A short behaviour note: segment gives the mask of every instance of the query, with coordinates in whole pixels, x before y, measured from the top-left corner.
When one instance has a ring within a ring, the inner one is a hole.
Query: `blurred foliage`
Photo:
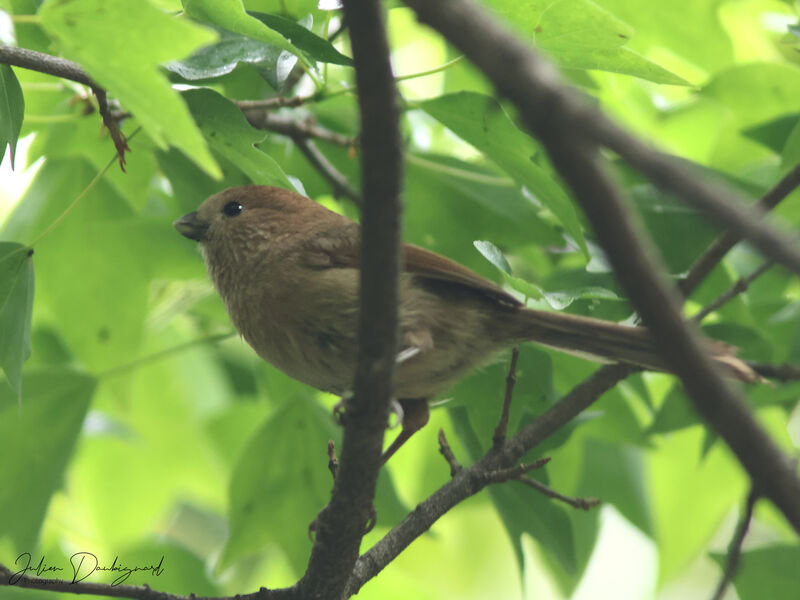
[[[120,171],[88,89],[46,75],[0,65],[0,151],[33,181],[0,201],[0,456],[6,469],[0,492],[0,561],[14,570],[22,553],[68,569],[74,552],[92,552],[102,564],[155,565],[163,558],[163,572],[135,572],[127,582],[175,593],[230,594],[292,584],[303,572],[311,548],[306,529],[327,500],[331,485],[326,456],[327,439],[341,439],[330,412],[336,399],[296,383],[262,362],[235,336],[195,247],[172,230],[172,221],[218,190],[251,182],[295,188],[357,219],[357,208],[333,197],[330,187],[290,139],[250,126],[234,101],[299,96],[309,99],[294,108],[274,109],[282,116],[356,139],[358,122],[347,36],[338,10],[322,10],[315,0],[139,0],[135,2],[0,0],[0,18],[13,24],[14,44],[76,60],[105,88],[130,140],[126,174]],[[534,477],[566,495],[602,498],[604,509],[582,513],[515,483],[494,487],[451,511],[361,592],[362,598],[674,597],[674,590],[692,589],[681,597],[709,597],[724,564],[726,545],[748,489],[736,460],[695,415],[673,377],[648,373],[629,378],[525,458],[552,457]],[[775,0],[685,0],[656,4],[627,0],[484,0],[515,32],[551,57],[563,75],[592,102],[639,135],[687,161],[700,177],[721,180],[755,201],[800,160],[800,48],[797,4]],[[395,72],[400,80],[406,148],[406,239],[441,252],[527,297],[531,306],[624,321],[633,315],[585,221],[538,145],[516,124],[514,110],[495,99],[483,76],[396,2],[387,11]],[[365,550],[448,479],[448,468],[436,450],[436,431],[443,427],[459,460],[467,464],[487,451],[502,401],[508,360],[502,356],[440,398],[431,423],[382,471],[376,500],[377,526],[364,540]],[[736,345],[744,358],[777,364],[800,362],[800,286],[785,271],[773,269],[704,321],[706,334]],[[720,231],[711,223],[616,160],[609,165],[675,278],[681,276]],[[734,586],[739,598],[800,598],[798,539],[772,506],[760,502]],[[527,344],[521,351],[510,429],[527,424],[598,367],[582,359]],[[765,429],[791,455],[800,443],[797,383],[743,387]],[[761,264],[745,245],[734,250],[686,304],[689,316]],[[359,185],[358,150],[316,141],[318,148],[355,188]],[[775,211],[777,223],[792,229],[800,224],[800,194],[794,193]],[[611,523],[627,522],[639,545],[608,546],[621,533]],[[3,587],[2,598],[54,598],[53,594]],[[89,581],[111,581],[114,577],[95,573]],[[635,597],[619,586],[646,590]]]

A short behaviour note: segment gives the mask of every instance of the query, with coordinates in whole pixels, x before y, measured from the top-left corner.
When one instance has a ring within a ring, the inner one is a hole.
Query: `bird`
[[[200,244],[209,276],[225,305],[233,325],[258,356],[296,380],[323,391],[345,397],[352,385],[356,368],[359,301],[360,225],[296,192],[278,187],[251,185],[227,189],[205,199],[196,210],[177,219],[173,225],[181,235]],[[384,464],[429,418],[428,403],[475,368],[490,361],[500,350],[528,341],[567,352],[658,371],[670,371],[669,362],[657,351],[648,329],[588,317],[528,308],[503,288],[449,258],[407,242],[403,245],[398,305],[399,335],[393,394],[402,415],[400,433],[381,456]],[[755,377],[746,364],[735,358],[729,345],[707,339],[706,351],[730,376],[749,381]]]

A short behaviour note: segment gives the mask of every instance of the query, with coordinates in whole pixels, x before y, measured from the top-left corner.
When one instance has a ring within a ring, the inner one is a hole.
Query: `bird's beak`
[[[176,220],[173,224],[178,232],[187,238],[200,242],[206,240],[206,235],[209,225],[209,223],[201,219],[197,212],[191,212]]]

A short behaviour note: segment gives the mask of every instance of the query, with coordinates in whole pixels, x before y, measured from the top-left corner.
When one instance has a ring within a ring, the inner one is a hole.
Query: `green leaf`
[[[19,551],[29,551],[35,548],[39,530],[52,495],[63,483],[64,472],[84,420],[95,385],[94,378],[68,370],[56,369],[25,374],[23,382],[25,402],[20,407],[10,393],[0,387],[0,454],[3,458],[5,475],[13,484],[0,487],[0,511],[5,516],[0,522],[0,539],[8,535]]]
[[[800,162],[800,121],[796,121],[796,114],[790,118],[794,118],[796,122],[790,127],[785,130],[789,132],[782,150],[782,165],[785,167],[792,167]]]
[[[36,135],[27,159],[31,163],[34,152],[40,152],[50,160],[63,158],[84,157],[89,161],[96,171],[102,170],[113,156],[115,151],[107,142],[107,136],[98,136],[98,122],[95,114],[80,117],[75,120],[53,123]],[[124,196],[133,209],[141,210],[148,201],[148,192],[152,183],[155,170],[155,162],[150,144],[140,144],[141,138],[131,141],[132,152],[126,155],[126,171],[115,168],[109,169],[103,176],[104,181],[112,185],[119,194]],[[129,134],[133,127],[131,121],[122,124],[123,131]]]
[[[646,474],[642,450],[638,448],[628,445],[597,440],[587,438],[582,471],[578,488],[578,495],[585,497],[595,497],[615,506],[629,521],[647,535],[652,537],[653,531],[652,517],[645,483]]]
[[[777,153],[780,153],[790,138],[793,131],[800,120],[800,115],[795,114],[781,116],[771,120],[748,127],[742,130],[742,134],[746,137],[758,142]]]
[[[256,68],[266,81],[276,89],[280,89],[297,61],[295,56],[275,46],[234,33],[220,28],[220,41],[213,45],[202,48],[184,61],[175,61],[165,65],[167,69],[190,81],[216,78],[230,73],[241,63],[249,64]]]
[[[576,301],[584,299],[591,300],[611,300],[618,301],[622,299],[612,291],[605,288],[594,286],[555,291],[543,291],[542,295],[552,309],[558,310],[562,310],[566,308]]]
[[[633,76],[663,84],[690,85],[687,81],[625,47],[634,34],[634,29],[590,0],[574,0],[567,2],[556,0],[547,0],[543,2],[517,2],[513,0],[489,0],[492,6],[547,53],[561,66],[567,68],[604,70]]]
[[[0,365],[17,397],[21,399],[22,365],[31,353],[31,323],[34,288],[34,277],[32,251],[27,247],[18,243],[0,242]]]
[[[747,482],[741,466],[731,457],[730,451],[718,443],[703,457],[702,452],[706,430],[698,426],[659,437],[657,451],[646,454],[646,465],[648,496],[651,502],[655,539],[659,550],[660,582],[667,581],[680,573],[702,553],[733,505],[741,501],[747,489]],[[691,499],[687,498],[687,490],[691,490]],[[691,502],[691,510],[687,510],[687,502]]]
[[[682,385],[674,384],[658,410],[652,423],[645,434],[649,435],[667,433],[686,428],[698,424],[701,420],[684,391]]]
[[[407,156],[405,184],[407,202],[405,219],[409,240],[451,257],[483,274],[492,274],[485,260],[474,251],[471,245],[475,239],[489,239],[511,250],[530,244],[531,239],[545,246],[557,246],[564,243],[558,225],[538,214],[544,211],[521,192],[515,182],[492,164],[476,164],[446,156],[413,154]],[[447,228],[437,225],[444,222],[449,223]]]
[[[58,331],[68,349],[86,368],[96,371],[110,368],[137,356],[151,291],[149,286],[154,277],[179,276],[178,265],[194,266],[193,274],[201,275],[196,249],[169,226],[169,218],[138,216],[118,194],[102,179],[75,207],[73,212],[36,245],[37,305],[57,326]],[[84,188],[96,173],[85,161],[73,158],[46,161],[5,226],[3,235],[18,240],[32,239],[53,222]],[[65,263],[75,266],[66,270]]]
[[[800,545],[783,543],[742,552],[740,564],[733,580],[733,584],[740,600],[757,600],[769,598],[771,600],[796,600],[800,595],[800,580],[797,576],[797,569],[800,564]],[[723,569],[727,562],[727,555],[713,552],[711,556]]]
[[[527,298],[534,299],[540,299],[544,296],[544,292],[538,286],[519,277],[508,275],[504,275],[504,279],[509,286],[516,291],[522,294]]]
[[[179,148],[213,176],[218,177],[220,172],[185,106],[159,69],[161,64],[186,56],[198,47],[213,42],[215,37],[212,32],[187,20],[170,17],[143,0],[138,2],[107,2],[103,0],[47,0],[39,12],[40,21],[45,30],[58,40],[61,49],[66,56],[80,63],[99,84],[118,97],[124,108],[133,113],[144,129],[161,149],[170,144]]]
[[[576,69],[599,70],[633,76],[660,84],[690,86],[689,82],[641,56],[628,48],[567,49],[559,50],[547,46],[543,46],[550,56],[562,67]]]
[[[352,66],[353,62],[351,58],[342,54],[327,40],[315,34],[307,28],[290,19],[278,15],[255,12],[251,14],[272,29],[278,32],[299,48],[304,51],[312,58],[320,62],[335,64],[346,66]]]
[[[328,440],[336,438],[338,433],[329,416],[308,396],[302,395],[286,399],[249,441],[234,471],[229,489],[230,503],[229,513],[230,535],[220,558],[219,567],[224,569],[241,556],[263,551],[263,547],[270,542],[279,544],[297,573],[303,573],[311,547],[306,537],[306,528],[328,501],[331,485],[325,454]]]
[[[24,113],[24,99],[21,88],[12,68],[7,65],[0,65],[0,162],[4,155],[7,144],[10,152],[10,162],[13,169],[16,146],[22,124]]]
[[[472,243],[478,251],[491,263],[507,275],[511,275],[511,267],[500,249],[489,241],[483,241],[477,240]]]
[[[665,193],[651,183],[630,186],[627,191],[639,212],[648,231],[653,238],[670,273],[678,275],[685,272],[718,234],[718,230],[707,220],[703,214],[686,205],[674,196]],[[680,244],[675,236],[680,231]]]
[[[629,43],[639,49],[664,48],[709,72],[728,66],[734,60],[733,33],[721,23],[720,0],[701,1],[693,0],[673,0],[667,3],[649,3],[644,10],[640,0],[595,0],[596,3],[633,28],[635,32]]]
[[[729,111],[730,116],[735,117],[737,128],[742,129],[769,121],[787,115],[800,112],[800,72],[793,65],[782,63],[752,63],[739,65],[717,73],[701,91],[702,96],[714,100]]]
[[[256,184],[271,185],[289,189],[294,189],[284,172],[273,158],[257,149],[255,144],[264,140],[265,133],[255,129],[249,124],[240,110],[231,102],[216,92],[206,89],[198,89],[185,92],[184,97],[201,130],[212,149],[233,163]]]
[[[543,291],[540,287],[521,278],[512,275],[511,267],[500,249],[489,241],[476,241],[472,243],[484,257],[501,271],[506,282],[513,289],[523,294],[528,298],[537,299],[544,298],[551,307],[557,310],[562,310],[577,300],[586,299],[621,300],[613,291],[600,287],[592,286],[568,290],[563,290],[548,292]]]
[[[532,158],[540,150],[532,138],[518,129],[507,116],[497,101],[489,96],[472,92],[462,92],[442,96],[421,102],[420,108],[449,128],[460,137],[485,154],[512,177],[519,185],[525,187],[553,212],[567,231],[587,254],[586,246],[581,226],[572,203],[560,185],[541,167],[534,163]]]
[[[186,13],[193,17],[219,26],[250,38],[276,46],[295,55],[308,66],[311,66],[311,62],[305,54],[282,35],[246,12],[242,0],[183,0],[183,5]]]

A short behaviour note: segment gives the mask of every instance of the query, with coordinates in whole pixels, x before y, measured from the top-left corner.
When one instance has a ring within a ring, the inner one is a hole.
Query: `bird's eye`
[[[240,203],[235,201],[231,201],[224,205],[222,210],[223,214],[229,217],[234,217],[239,215],[242,211],[243,207]]]

